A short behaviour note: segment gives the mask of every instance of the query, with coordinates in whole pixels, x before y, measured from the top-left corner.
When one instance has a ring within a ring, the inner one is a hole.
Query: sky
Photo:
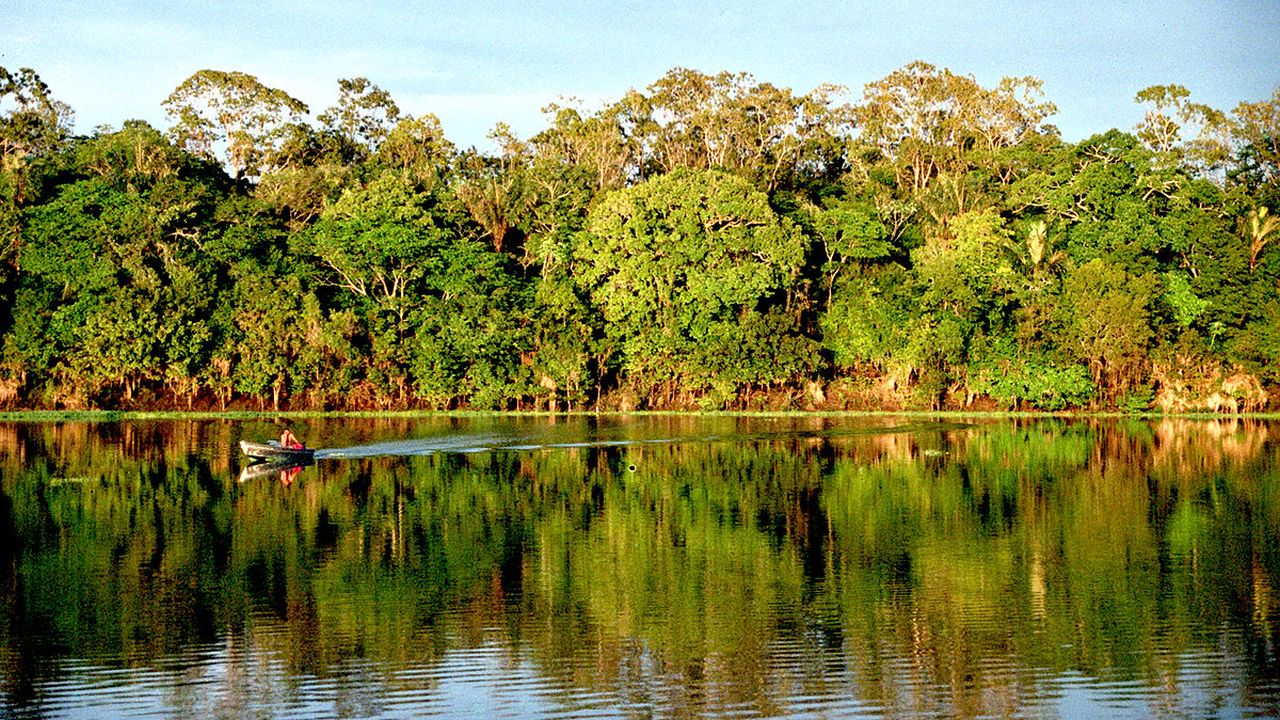
[[[547,125],[540,108],[563,98],[577,98],[592,110],[634,88],[642,90],[674,67],[750,73],[758,80],[804,93],[823,83],[843,84],[856,102],[864,86],[917,59],[993,85],[1003,76],[1037,76],[1059,111],[1051,120],[1071,142],[1114,127],[1130,131],[1143,114],[1133,95],[1149,85],[1177,83],[1190,89],[1192,100],[1223,109],[1268,98],[1280,85],[1280,0],[1124,2],[1082,0],[1033,2],[905,2],[886,0],[737,2],[594,0],[513,3],[459,0],[452,3],[312,0],[218,0],[214,2],[4,0],[0,5],[0,67],[31,67],[76,114],[76,133],[139,118],[165,129],[170,125],[161,103],[184,79],[201,69],[245,72],[306,102],[316,115],[337,101],[337,80],[363,76],[390,92],[404,113],[438,115],[450,140],[460,147],[492,148],[486,134],[500,121],[527,139]]]

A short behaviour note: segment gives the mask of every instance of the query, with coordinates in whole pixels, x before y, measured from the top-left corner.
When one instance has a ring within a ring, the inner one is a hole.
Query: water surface
[[[638,417],[634,418],[320,420],[297,423],[299,435],[324,451],[298,474],[243,476],[235,442],[279,434],[270,423],[213,421],[0,424],[0,713],[7,717],[533,717],[1276,717],[1280,701],[1280,426],[1263,422],[1128,421]]]

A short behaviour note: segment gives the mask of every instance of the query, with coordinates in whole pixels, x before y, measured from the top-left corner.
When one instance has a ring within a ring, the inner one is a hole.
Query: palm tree
[[[1021,266],[1028,276],[1027,287],[1034,292],[1042,291],[1049,283],[1051,274],[1059,272],[1066,259],[1066,254],[1060,250],[1050,252],[1050,245],[1047,233],[1046,221],[1040,220],[1028,225],[1024,241],[1025,246],[1020,248],[1015,243],[1011,247],[1017,266]]]
[[[1280,228],[1280,220],[1275,216],[1270,215],[1267,206],[1260,206],[1249,213],[1242,224],[1245,235],[1250,244],[1250,258],[1249,262],[1250,272],[1254,270],[1259,262],[1262,251],[1274,232]]]

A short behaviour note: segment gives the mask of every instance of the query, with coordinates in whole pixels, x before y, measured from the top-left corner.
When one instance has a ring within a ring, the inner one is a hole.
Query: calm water
[[[1280,715],[1280,424],[1176,421],[932,421],[917,419],[642,419],[527,419],[333,420],[298,422],[298,435],[327,452],[295,476],[244,473],[234,443],[279,434],[265,421],[0,425],[0,717],[960,717],[1274,717]]]

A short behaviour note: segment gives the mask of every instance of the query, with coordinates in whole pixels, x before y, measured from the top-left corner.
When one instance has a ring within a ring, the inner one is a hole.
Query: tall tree
[[[502,146],[498,158],[485,157],[473,151],[464,154],[458,164],[459,181],[455,193],[492,244],[495,252],[501,253],[510,233],[530,206],[532,199],[526,189],[525,181],[527,157],[527,146],[518,140],[506,124],[499,124],[489,135]]]
[[[1280,203],[1280,88],[1277,88],[1269,99],[1256,102],[1242,102],[1233,111],[1231,121],[1232,133],[1238,145],[1236,177],[1244,181],[1249,189],[1257,193],[1265,193],[1269,202]]]
[[[984,89],[971,77],[956,74],[921,61],[916,61],[865,87],[863,101],[854,107],[854,116],[860,132],[859,138],[896,162],[904,185],[917,194],[924,190],[938,175],[963,170],[965,153],[975,144],[989,154],[1021,143],[1045,129],[1043,121],[1057,111],[1054,104],[1041,100],[1041,82],[1033,77],[1005,78],[993,89]]]
[[[391,129],[370,162],[374,169],[393,170],[414,183],[422,191],[431,192],[444,182],[452,170],[451,166],[457,149],[445,136],[439,119],[435,115],[427,114],[417,117],[405,116]]]
[[[349,162],[361,160],[376,151],[400,119],[400,109],[388,92],[363,77],[339,80],[339,98],[337,104],[325,110],[318,118],[322,124],[339,142],[341,155]]]
[[[53,98],[48,87],[31,68],[23,68],[14,73],[0,66],[0,307],[10,280],[22,229],[22,209],[34,199],[37,184],[30,171],[30,162],[34,157],[48,156],[61,147],[70,132],[73,114],[67,105]],[[0,332],[7,324],[0,320]]]
[[[1190,102],[1190,91],[1180,85],[1159,85],[1146,88],[1137,93],[1134,101],[1151,105],[1137,128],[1137,136],[1154,152],[1167,154],[1197,172],[1212,173],[1223,166],[1229,153],[1229,129],[1226,114],[1205,104]]]
[[[162,103],[174,124],[172,133],[176,142],[188,151],[214,159],[216,148],[225,142],[225,161],[235,178],[254,177],[261,173],[264,160],[283,138],[287,124],[299,121],[308,110],[307,105],[282,90],[265,85],[254,76],[240,72],[228,72],[204,69],[195,73],[182,82]]]
[[[827,84],[801,96],[768,83],[759,83],[750,74],[722,72],[711,76],[691,69],[676,68],[651,85],[645,105],[650,121],[637,126],[643,143],[657,167],[668,172],[677,168],[722,169],[745,175],[765,191],[772,191],[790,174],[801,171],[820,172],[837,159],[837,152],[850,128],[849,108],[837,100],[843,88]]]
[[[663,390],[674,394],[673,382],[694,390],[727,383],[730,390],[739,382],[778,380],[779,375],[761,377],[744,364],[719,365],[755,328],[749,326],[756,311],[766,311],[796,278],[806,251],[806,242],[798,228],[772,211],[765,196],[740,178],[719,171],[679,171],[611,194],[591,212],[587,231],[575,253],[574,274],[600,308],[612,338],[621,345],[624,365],[645,391]]]
[[[590,174],[592,188],[597,191],[617,189],[642,175],[642,153],[636,133],[636,118],[641,117],[645,99],[638,92],[630,91],[623,99],[595,113],[586,113],[578,108],[552,103],[542,110],[550,119],[550,126],[533,137],[530,142],[535,158],[557,164],[580,167]]]
[[[69,135],[73,119],[73,112],[66,104],[53,98],[49,88],[32,68],[22,68],[14,73],[0,66],[0,166],[8,170],[16,159],[52,151]]]

